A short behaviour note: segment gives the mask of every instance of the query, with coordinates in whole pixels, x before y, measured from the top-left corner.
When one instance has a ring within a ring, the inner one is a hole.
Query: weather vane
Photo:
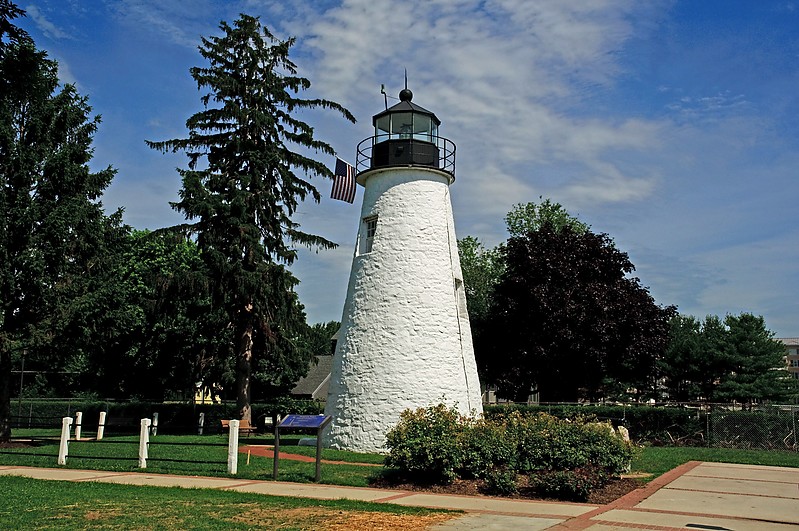
[[[385,84],[381,84],[381,93],[384,97],[384,104],[386,111],[388,108],[388,104],[387,100],[390,98],[396,100],[400,99],[395,97],[388,95],[385,89]],[[408,90],[408,83],[407,68],[404,68],[404,86],[405,90]]]

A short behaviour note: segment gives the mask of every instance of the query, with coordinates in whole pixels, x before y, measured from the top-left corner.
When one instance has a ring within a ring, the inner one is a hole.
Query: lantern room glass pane
[[[375,130],[375,135],[378,137],[376,142],[380,142],[387,139],[391,129],[390,130],[391,117],[389,114],[378,119],[376,123]]]
[[[419,114],[416,114],[412,117],[414,118],[413,129],[413,138],[419,140],[427,141],[428,142],[432,141],[431,135],[432,123],[433,123],[431,117]]]
[[[397,113],[391,115],[392,119],[391,130],[392,136],[397,135],[402,139],[410,139],[413,133],[413,113]]]

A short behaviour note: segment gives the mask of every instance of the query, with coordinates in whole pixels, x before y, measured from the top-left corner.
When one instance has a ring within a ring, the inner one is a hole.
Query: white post
[[[203,435],[205,417],[205,413],[201,412],[199,415],[198,424],[198,435]]]
[[[76,441],[80,439],[82,426],[82,412],[78,411],[75,415],[75,435],[74,437]]]
[[[158,423],[159,413],[154,411],[153,415],[151,427],[151,435],[156,437],[157,433]]]
[[[152,420],[145,418],[141,420],[140,436],[139,447],[139,468],[146,468],[146,461],[148,457],[149,429]]]
[[[228,473],[233,475],[237,474],[238,452],[239,428],[240,424],[240,420],[231,420],[229,426],[229,438],[228,461]]]
[[[70,428],[73,422],[72,417],[62,417],[62,427],[57,465],[66,465],[66,462],[68,454],[68,443],[70,436]]]
[[[104,431],[107,412],[99,412],[99,418],[97,434],[96,440],[102,440],[104,435]]]

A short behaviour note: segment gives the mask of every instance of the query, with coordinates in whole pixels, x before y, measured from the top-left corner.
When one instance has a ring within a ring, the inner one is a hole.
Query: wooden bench
[[[257,432],[257,427],[251,425],[249,420],[239,420],[239,434],[245,433],[248,437],[249,435]],[[230,420],[221,420],[222,430],[225,431],[229,431],[230,427]]]

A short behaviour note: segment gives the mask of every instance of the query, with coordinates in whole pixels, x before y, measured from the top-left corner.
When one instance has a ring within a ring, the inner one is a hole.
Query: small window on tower
[[[377,216],[370,216],[363,219],[362,236],[361,254],[371,253],[372,249],[377,226]]]

